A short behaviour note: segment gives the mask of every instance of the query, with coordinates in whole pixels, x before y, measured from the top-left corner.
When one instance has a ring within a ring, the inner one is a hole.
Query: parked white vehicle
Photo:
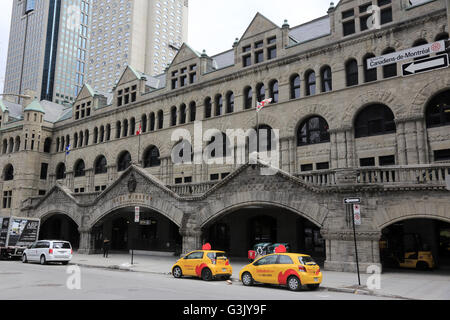
[[[43,265],[47,264],[49,262],[60,262],[64,265],[68,264],[72,258],[73,251],[70,242],[57,240],[41,240],[38,241],[28,248],[24,250],[22,257],[22,262],[24,263],[36,261]]]

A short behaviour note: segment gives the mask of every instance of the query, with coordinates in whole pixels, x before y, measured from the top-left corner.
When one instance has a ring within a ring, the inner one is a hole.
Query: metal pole
[[[351,217],[353,228],[354,237],[354,241],[356,260],[357,269],[358,277],[358,281],[360,287],[361,285],[360,275],[359,264],[358,253],[357,246],[356,235],[356,231],[354,215],[353,211],[351,210],[352,214],[353,213]],[[353,208],[353,205],[351,205],[351,208]]]

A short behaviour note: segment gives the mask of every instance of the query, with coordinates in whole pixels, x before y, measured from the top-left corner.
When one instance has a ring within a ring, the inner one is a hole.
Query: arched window
[[[227,93],[226,98],[226,113],[230,113],[234,112],[234,95],[231,91]]]
[[[144,168],[148,168],[157,167],[161,166],[160,153],[156,146],[150,146],[144,153],[144,158],[143,160],[144,164]]]
[[[259,152],[269,151],[273,150],[277,143],[276,138],[273,133],[273,131],[271,127],[267,125],[263,124],[257,127],[257,131],[259,136],[257,148],[258,153]],[[250,153],[254,152],[253,148],[249,148],[250,152]]]
[[[79,146],[82,147],[83,147],[84,139],[84,135],[83,131],[80,131],[79,134]]]
[[[120,172],[124,171],[129,167],[131,166],[131,156],[129,152],[127,151],[123,151],[119,156],[117,164],[118,172]]]
[[[176,126],[177,124],[177,109],[174,105],[171,109],[171,126]]]
[[[50,153],[51,151],[51,145],[52,141],[51,138],[46,138],[44,144],[44,153]],[[19,138],[19,142],[20,144],[20,140]]]
[[[321,91],[323,92],[327,92],[332,91],[332,76],[331,67],[327,66],[324,66],[321,70]]]
[[[345,66],[346,74],[346,84],[347,86],[351,86],[358,85],[358,64],[356,60],[354,59],[352,59],[348,61]]]
[[[269,88],[270,98],[272,98],[272,103],[278,103],[279,99],[279,88],[278,81],[276,80],[274,80],[270,83]]]
[[[300,98],[301,94],[301,90],[300,77],[298,74],[295,74],[291,76],[290,81],[290,97],[291,99],[295,99]]]
[[[251,109],[253,105],[253,92],[251,87],[246,87],[244,91],[244,109]]]
[[[190,142],[186,140],[181,140],[173,147],[171,155],[172,161],[175,164],[188,164],[192,163],[194,156],[192,146]]]
[[[446,126],[450,125],[450,89],[435,96],[428,104],[426,110],[426,119],[427,127],[435,127]]]
[[[416,47],[428,44],[428,41],[424,39],[420,39],[416,40],[413,44],[413,47]],[[429,57],[429,55],[425,55],[427,56],[423,56],[415,58],[414,57],[414,61],[422,59]]]
[[[205,118],[210,118],[212,115],[212,107],[211,98],[209,97],[207,97],[204,102],[204,114]]]
[[[230,155],[231,155],[230,145],[231,145],[230,141],[226,134],[222,132],[216,132],[218,133],[213,136],[212,136],[210,140],[207,144],[207,152],[209,153],[209,157],[212,158],[217,158],[221,157],[224,158]],[[221,134],[221,140],[221,146],[215,145],[216,137],[220,137]],[[220,153],[215,153],[219,149]]]
[[[100,156],[99,156],[95,162],[94,167],[94,172],[96,175],[99,174],[103,174],[107,173],[107,162],[106,158],[102,155]]]
[[[60,163],[57,165],[56,172],[56,178],[57,180],[61,180],[66,178],[66,169],[64,163]]]
[[[11,137],[9,140],[9,149],[8,153],[12,153],[14,150],[14,139]]]
[[[397,63],[392,63],[394,64],[391,64],[383,66],[383,78],[389,78],[397,76]],[[394,51],[396,50],[392,48],[388,48],[384,50],[382,54],[384,55],[388,54],[396,52]]]
[[[163,129],[164,119],[164,114],[162,110],[159,110],[157,115],[158,125],[158,129]]]
[[[120,121],[117,121],[116,126],[116,139],[120,139],[121,135],[122,128],[121,130],[121,128],[122,126]]]
[[[259,83],[256,88],[257,92],[257,98],[258,102],[263,102],[261,101],[265,100],[265,88],[263,83]]]
[[[156,120],[155,115],[153,112],[151,114],[150,112],[149,123],[149,128],[151,132],[155,131]]]
[[[77,177],[81,177],[85,176],[85,165],[84,161],[80,159],[75,163],[74,170],[74,176]]]
[[[10,164],[8,164],[4,169],[3,178],[4,176],[4,181],[10,181],[14,179],[14,169],[12,165]]]
[[[220,95],[216,95],[215,100],[215,116],[218,116],[222,115],[223,105],[223,100],[222,95],[218,94]]]
[[[182,104],[180,107],[180,124],[185,124],[187,120],[187,108],[185,104]]]
[[[110,141],[111,137],[111,125],[109,124],[107,124],[106,129],[106,138],[105,136],[106,141]]]
[[[103,143],[104,142],[105,134],[105,129],[103,125],[100,127],[99,142],[99,143]]]
[[[321,117],[317,116],[313,116],[300,123],[302,124],[298,127],[297,134],[297,145],[300,146],[322,143],[330,141],[329,127],[327,121]]]
[[[449,34],[445,32],[438,34],[435,39],[435,41],[448,40],[449,38]]]
[[[390,108],[384,105],[380,104],[374,104],[366,107],[360,111],[356,118],[355,123],[355,137],[358,138],[379,135],[387,134],[396,132],[396,126],[394,120],[394,115]]]
[[[123,132],[122,136],[125,137],[129,136],[128,135],[128,131],[129,127],[128,123],[128,119],[124,119],[126,120],[123,120]]]
[[[44,152],[45,152],[50,153],[51,139],[49,138],[48,137],[45,141],[44,146]],[[15,151],[18,152],[20,151],[20,145],[21,141],[20,136],[17,136],[15,142]],[[46,144],[48,144],[47,140],[50,140],[50,142],[48,148],[48,152],[47,152],[45,148]]]
[[[85,133],[85,146],[88,146],[89,144],[89,130],[86,130]]]
[[[77,148],[78,146],[78,133],[75,133],[74,136],[74,143],[73,148]]]
[[[94,130],[94,138],[93,143],[96,144],[98,143],[98,127],[95,127]]]
[[[190,117],[189,120],[190,122],[194,122],[196,119],[196,103],[197,102],[193,101],[189,104],[189,113]]]
[[[60,152],[63,152],[65,149],[65,138],[63,137],[61,137],[61,145]]]
[[[130,120],[130,125],[129,134],[130,136],[134,136],[136,133],[136,121],[134,117],[133,116]]]
[[[142,132],[145,133],[147,132],[147,115],[145,114],[144,113],[141,117],[141,124]]]
[[[56,152],[59,152],[60,148],[60,138],[58,137],[56,141]]]
[[[364,72],[364,82],[372,82],[377,80],[377,68],[369,69],[368,70],[368,65],[367,60],[371,58],[375,57],[375,55],[371,53],[367,53],[363,58]]]
[[[66,147],[70,146],[70,137],[68,134],[66,137]]]
[[[306,87],[306,96],[308,96],[315,95],[316,91],[316,75],[314,71],[310,70],[305,73]]]

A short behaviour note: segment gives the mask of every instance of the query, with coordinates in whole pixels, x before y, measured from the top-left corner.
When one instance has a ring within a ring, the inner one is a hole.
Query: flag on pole
[[[139,124],[139,128],[136,132],[137,137],[138,136],[142,134],[142,129],[141,124]]]
[[[66,149],[66,155],[69,155],[71,150],[71,145],[70,144],[66,147],[65,151]]]
[[[272,101],[271,97],[270,99],[266,99],[262,101],[257,103],[256,111],[259,112],[267,105],[272,102]]]

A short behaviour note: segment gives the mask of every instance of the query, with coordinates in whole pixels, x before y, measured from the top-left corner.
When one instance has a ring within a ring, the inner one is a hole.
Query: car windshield
[[[70,243],[64,242],[54,242],[53,244],[53,248],[56,249],[71,249]]]
[[[309,264],[316,264],[314,260],[309,256],[300,256],[298,257],[300,264],[306,265]]]

